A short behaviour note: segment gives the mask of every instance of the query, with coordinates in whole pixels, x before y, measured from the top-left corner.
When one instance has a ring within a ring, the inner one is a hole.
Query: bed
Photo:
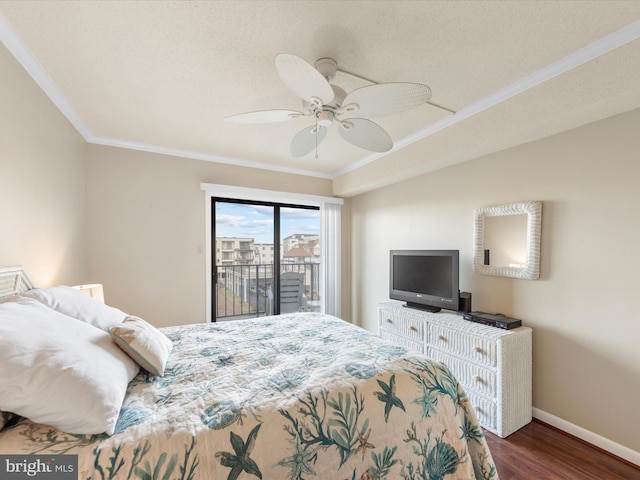
[[[7,412],[23,406],[3,399],[12,384],[0,383],[0,408],[5,424],[0,433],[0,454],[78,455],[78,479],[112,479],[312,479],[359,480],[372,479],[473,479],[494,480],[498,477],[487,443],[463,389],[444,365],[387,342],[373,334],[337,318],[319,313],[308,312],[208,324],[193,324],[152,330],[167,340],[170,349],[160,370],[137,359],[134,373],[125,368],[129,377],[111,432],[72,433]],[[46,315],[49,322],[67,323],[74,329],[83,319],[63,319],[57,305],[36,306],[33,300],[21,296],[35,291],[22,271],[10,282],[0,280],[0,330],[9,314],[29,308]],[[91,326],[90,333],[103,339],[104,327]]]

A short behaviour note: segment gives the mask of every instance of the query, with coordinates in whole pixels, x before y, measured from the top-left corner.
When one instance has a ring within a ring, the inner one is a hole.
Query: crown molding
[[[91,132],[83,121],[71,106],[66,98],[59,89],[53,80],[35,57],[18,36],[4,15],[0,11],[0,40],[33,79],[85,140],[91,137]]]
[[[327,179],[333,179],[332,175],[326,173],[308,170],[291,168],[258,162],[186,150],[174,149],[153,145],[127,141],[119,139],[91,136],[86,139],[88,143],[93,144],[127,149],[172,156],[219,163],[248,168],[252,168],[290,174],[308,176]]]

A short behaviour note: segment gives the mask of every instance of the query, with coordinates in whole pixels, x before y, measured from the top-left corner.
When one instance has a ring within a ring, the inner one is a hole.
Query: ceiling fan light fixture
[[[317,120],[318,125],[325,127],[326,127],[330,126],[333,122],[334,115],[332,111],[326,110],[322,110],[324,111],[320,111],[316,114]]]

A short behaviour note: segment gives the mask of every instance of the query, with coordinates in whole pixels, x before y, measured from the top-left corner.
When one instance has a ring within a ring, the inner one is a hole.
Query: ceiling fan
[[[276,69],[281,79],[289,89],[301,98],[303,106],[302,111],[290,110],[268,110],[245,113],[224,118],[227,123],[247,124],[280,122],[298,119],[313,119],[314,123],[297,133],[293,138],[290,149],[293,157],[302,157],[315,149],[326,136],[328,128],[333,124],[337,125],[340,136],[346,141],[365,150],[376,152],[387,152],[393,147],[393,141],[384,129],[366,117],[377,117],[401,113],[428,102],[431,97],[431,90],[427,85],[415,83],[384,83],[365,86],[357,89],[348,94],[341,88],[330,83],[338,70],[336,61],[330,58],[320,58],[313,66],[298,56],[290,54],[278,54],[275,59]]]

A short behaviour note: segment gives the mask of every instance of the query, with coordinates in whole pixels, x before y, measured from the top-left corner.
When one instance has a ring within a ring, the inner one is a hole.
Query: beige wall
[[[259,170],[91,144],[88,148],[87,175],[87,233],[88,275],[92,281],[104,283],[106,301],[132,314],[140,316],[157,326],[201,322],[206,320],[205,255],[197,253],[197,246],[205,246],[205,194],[200,187],[201,182],[328,196],[332,194],[330,180]]]
[[[640,233],[640,163],[637,156],[640,149],[640,109],[570,131],[351,198],[353,321],[375,332],[377,303],[388,300],[388,250],[402,248],[449,248],[461,251],[461,289],[473,293],[473,309],[504,313],[520,319],[534,330],[534,407],[635,451],[640,452],[638,400],[640,396],[640,321],[637,307]],[[476,275],[472,272],[473,214],[475,207],[529,200],[543,200],[541,280],[533,281]]]
[[[85,142],[82,138],[5,48],[0,43],[0,203],[2,211],[2,224],[0,228],[0,265],[22,264],[34,283],[39,286],[82,283],[84,279],[85,263]]]

